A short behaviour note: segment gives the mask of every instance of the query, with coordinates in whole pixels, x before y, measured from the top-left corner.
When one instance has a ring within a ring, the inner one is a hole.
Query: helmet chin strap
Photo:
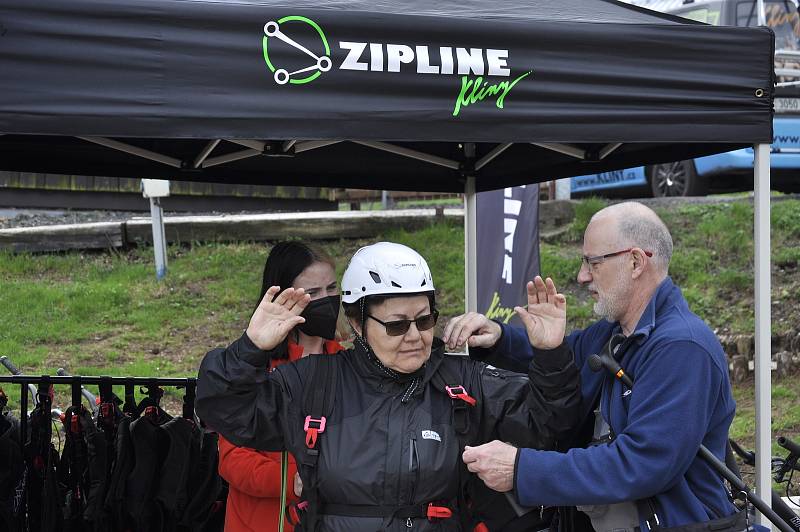
[[[361,298],[360,304],[361,324],[361,331],[364,343],[367,343],[366,336],[367,336],[366,331],[366,318],[365,309],[367,296]]]
[[[366,338],[366,324],[365,303],[366,297],[362,297],[360,301],[360,322],[361,334],[356,330],[352,322],[348,320],[348,324],[350,327],[356,340],[367,353],[372,353],[372,349]]]

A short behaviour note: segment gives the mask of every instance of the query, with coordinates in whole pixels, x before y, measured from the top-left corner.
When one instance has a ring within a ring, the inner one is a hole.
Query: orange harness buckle
[[[306,433],[306,444],[307,448],[312,449],[315,447],[318,434],[325,431],[326,423],[326,417],[322,417],[318,419],[312,418],[310,415],[305,418],[304,429]],[[312,423],[317,425],[312,427]]]

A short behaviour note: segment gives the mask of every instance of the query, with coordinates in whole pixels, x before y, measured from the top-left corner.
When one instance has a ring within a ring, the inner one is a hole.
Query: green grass
[[[788,452],[779,446],[775,441],[779,436],[785,436],[800,444],[800,381],[795,374],[781,379],[773,378],[771,398],[772,426],[772,456],[786,457]],[[753,450],[755,446],[755,415],[753,382],[733,385],[734,396],[737,403],[736,414],[730,429],[730,437],[746,449]],[[746,466],[741,469],[750,485],[754,484],[752,478],[753,473],[752,468]],[[787,485],[773,483],[773,488],[783,495]],[[798,495],[797,491],[793,491],[792,495]]]
[[[675,249],[670,269],[671,276],[683,290],[692,309],[714,328],[727,333],[744,333],[752,331],[754,322],[753,307],[753,205],[746,199],[742,201],[714,204],[689,204],[676,209],[659,212],[673,234]],[[772,202],[771,215],[771,255],[773,266],[772,284],[776,289],[773,297],[779,304],[772,309],[777,313],[790,311],[790,307],[796,306],[799,279],[797,267],[800,262],[800,201],[792,199]],[[783,320],[773,320],[773,332],[778,335],[790,332],[798,323],[791,316]]]
[[[464,303],[463,294],[465,285],[464,278],[464,233],[462,224],[450,223],[439,223],[413,233],[401,230],[391,232],[386,235],[387,240],[405,244],[415,249],[425,258],[434,276],[434,283],[439,293],[438,305],[441,313],[445,316],[451,316],[462,313],[464,309]]]
[[[584,232],[594,214],[608,205],[607,201],[603,199],[594,197],[590,197],[581,201],[576,204],[574,218],[569,227],[566,235],[565,240],[571,242],[582,242]]]

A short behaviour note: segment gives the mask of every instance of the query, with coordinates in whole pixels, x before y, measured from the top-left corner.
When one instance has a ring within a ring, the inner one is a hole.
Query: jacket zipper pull
[[[412,519],[409,516],[406,521],[406,527],[409,529],[411,529],[413,525]]]

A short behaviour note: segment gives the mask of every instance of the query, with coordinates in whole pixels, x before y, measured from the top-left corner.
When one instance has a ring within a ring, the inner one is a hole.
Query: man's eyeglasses
[[[582,262],[588,267],[597,265],[602,263],[607,259],[627,253],[631,252],[635,248],[630,248],[619,251],[603,255],[594,256],[590,256],[582,255]],[[647,257],[652,257],[653,253],[650,251],[643,251]]]
[[[407,333],[410,328],[412,322],[415,323],[418,331],[425,331],[431,329],[436,325],[438,318],[438,311],[435,311],[430,314],[419,317],[415,319],[408,319],[391,321],[385,322],[371,315],[366,316],[385,326],[387,336],[401,336]]]

